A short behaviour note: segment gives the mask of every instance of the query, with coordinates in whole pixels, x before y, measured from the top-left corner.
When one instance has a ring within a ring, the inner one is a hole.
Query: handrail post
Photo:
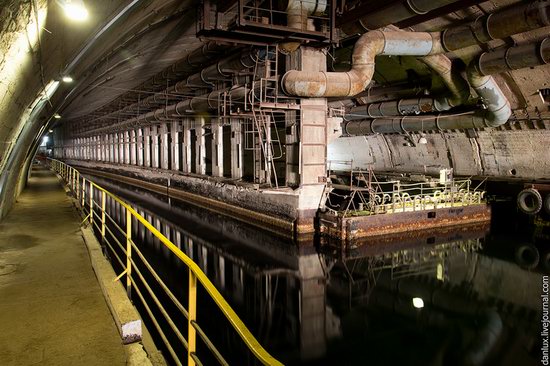
[[[131,274],[132,270],[131,263],[132,250],[131,241],[131,222],[132,222],[131,218],[132,216],[130,210],[126,207],[126,285],[127,295],[131,300]]]
[[[75,193],[75,178],[76,174],[75,173],[75,169],[71,167],[71,188],[73,192],[74,195]]]
[[[196,309],[197,295],[197,279],[190,267],[189,270],[189,287],[188,298],[189,300],[188,305],[188,336],[187,340],[188,344],[188,366],[195,366],[195,360],[190,356],[196,352],[196,331],[192,323],[192,322],[196,321],[196,315],[197,307]]]
[[[106,223],[105,219],[106,219],[105,215],[106,201],[106,196],[105,191],[102,191],[101,210],[102,214],[101,219],[101,231],[102,243],[104,243],[105,239],[105,223]]]
[[[90,213],[90,217],[89,219],[92,230],[93,230],[93,184],[91,180],[90,183],[89,199]]]
[[[81,202],[81,206],[84,213],[85,197],[85,186],[86,180],[83,176],[82,183],[82,187]]]

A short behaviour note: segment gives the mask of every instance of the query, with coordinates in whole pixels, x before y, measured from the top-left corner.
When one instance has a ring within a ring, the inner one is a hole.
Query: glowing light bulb
[[[422,298],[416,297],[412,299],[412,303],[415,308],[419,309],[424,307],[424,302]]]
[[[77,21],[85,21],[88,17],[88,11],[85,6],[82,0],[67,0],[63,6],[66,16],[70,19]]]
[[[66,83],[71,83],[73,82],[73,78],[69,76],[63,76],[62,81]]]
[[[61,115],[60,115],[56,113],[56,115],[55,113],[53,117],[56,119],[61,119]]]

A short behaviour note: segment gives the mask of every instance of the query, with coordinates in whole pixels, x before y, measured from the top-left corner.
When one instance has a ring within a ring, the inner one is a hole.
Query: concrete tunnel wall
[[[37,8],[32,7],[33,2],[25,2],[10,0],[5,2],[0,10],[0,82],[0,169],[0,218],[5,216],[15,201],[26,181],[25,167],[30,163],[29,151],[41,128],[54,112],[48,102],[37,105],[34,104],[43,94],[46,85],[53,80],[59,80],[65,67],[76,55],[86,41],[109,16],[114,13],[123,1],[96,0],[86,3],[91,17],[85,22],[77,23],[66,18],[59,3],[53,0],[39,0],[35,2]],[[69,91],[70,85],[60,85],[54,98]],[[74,72],[73,77],[77,77],[89,60],[85,60]]]
[[[416,144],[417,146],[407,146],[408,138],[404,135],[379,135],[344,137],[337,139],[328,146],[328,156],[330,169],[350,170],[346,165],[337,161],[353,161],[354,168],[368,169],[370,165],[377,171],[392,171],[404,173],[424,173],[438,175],[441,168],[453,168],[456,175],[469,176],[484,176],[492,178],[545,179],[550,176],[550,131],[546,129],[538,130],[490,130],[478,131],[478,137],[470,138],[463,132],[446,132],[426,134],[427,144]],[[415,134],[411,136],[416,143],[420,135]]]

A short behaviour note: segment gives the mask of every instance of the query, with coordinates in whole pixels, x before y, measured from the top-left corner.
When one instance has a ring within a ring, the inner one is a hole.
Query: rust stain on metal
[[[419,106],[421,112],[432,112],[432,105],[428,103],[424,103]]]
[[[449,208],[440,208],[433,210],[428,210],[409,212],[356,217],[338,218],[331,219],[327,216],[322,217],[321,225],[325,234],[348,243],[357,239],[417,231],[422,231],[428,229],[440,228],[489,222],[491,217],[490,207],[484,204],[470,206]]]

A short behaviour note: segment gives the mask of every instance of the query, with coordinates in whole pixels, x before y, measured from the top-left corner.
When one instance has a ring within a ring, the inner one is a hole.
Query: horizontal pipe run
[[[489,75],[530,67],[534,67],[550,63],[550,38],[546,38],[540,42],[531,43],[514,47],[506,48],[481,54],[478,60],[477,68],[482,75]]]
[[[248,87],[244,86],[235,86],[235,87],[216,90],[209,93],[198,96],[145,113],[118,123],[114,126],[106,126],[93,129],[85,132],[85,135],[90,135],[99,134],[111,131],[114,129],[121,130],[132,128],[157,122],[161,122],[172,121],[182,116],[199,112],[204,112],[219,108],[219,102],[223,100],[223,94],[227,93],[233,103],[243,102],[253,95],[257,94],[257,90],[252,90]]]
[[[210,88],[214,85],[214,81],[223,79],[228,77],[234,73],[249,69],[255,66],[257,62],[265,59],[265,51],[254,49],[222,60],[183,80],[178,82],[172,86],[161,92],[152,95],[127,106],[120,110],[95,119],[90,122],[95,122],[115,118],[121,115],[132,115],[137,113],[140,109],[145,111],[158,108],[168,102],[171,104],[180,100],[186,96],[179,96],[176,94],[188,94],[202,88]]]
[[[440,114],[436,116],[406,116],[399,118],[379,118],[354,121],[350,121],[344,124],[344,130],[347,135],[352,136],[360,136],[380,133],[382,134],[415,132],[435,130],[470,129],[490,127],[486,123],[486,119],[483,111],[478,113],[469,115],[448,115]]]
[[[377,118],[357,121],[346,118],[349,122],[344,124],[344,131],[350,136],[378,133],[400,133],[433,130],[467,129],[493,127],[498,127],[506,123],[511,115],[510,103],[492,76],[481,75],[474,61],[468,68],[467,73],[469,82],[484,103],[486,110],[479,111],[472,115],[446,115],[410,116],[387,118]],[[399,114],[406,107],[400,107],[399,103],[387,105],[385,109],[378,108],[378,112]],[[367,114],[375,115],[374,111],[367,109]],[[408,111],[410,111],[410,105],[407,105]],[[398,110],[392,110],[395,106]],[[423,103],[420,99],[418,104]]]
[[[459,75],[452,72],[452,64],[449,58],[442,54],[425,56],[420,59],[436,72],[442,79],[450,93],[450,96],[442,96],[435,98],[426,97],[405,99],[376,103],[372,103],[367,106],[360,106],[351,109],[348,115],[344,117],[347,120],[352,120],[363,119],[368,117],[373,118],[393,116],[417,115],[423,113],[443,112],[460,105],[464,104],[470,96],[470,88],[467,82]]]
[[[455,0],[408,0],[406,1],[400,1],[392,3],[377,10],[370,12],[353,22],[351,21],[342,25],[341,29],[347,34],[357,34],[376,29],[419,15],[422,15],[441,7],[458,2]]]
[[[195,72],[200,69],[206,64],[211,62],[216,58],[220,56],[227,51],[228,46],[219,45],[213,42],[205,44],[189,54],[184,59],[179,62],[175,64],[170,68],[173,73],[187,73]]]
[[[477,18],[475,21],[462,25],[450,28],[442,32],[442,42],[444,47],[447,51],[451,51],[478,44],[486,43],[492,40],[505,38],[515,34],[518,34],[550,25],[550,1],[534,1],[510,7],[500,11]]]
[[[374,103],[364,106],[353,107],[343,118],[348,121],[369,118],[373,118],[398,116],[417,115],[423,113],[431,113],[439,111],[435,106],[435,102],[434,98],[424,97],[409,99],[404,99],[393,101]]]
[[[375,59],[376,55],[415,56],[428,56],[458,49],[542,27],[550,24],[548,13],[550,2],[546,1],[539,1],[512,7],[461,26],[450,28],[441,33],[383,31],[370,31],[362,35],[355,44],[352,56],[352,69],[347,72],[313,72],[292,70],[283,75],[282,82],[283,90],[290,95],[302,97],[330,97],[353,96],[365,90],[372,79],[374,72]],[[446,100],[438,100],[439,105],[448,104],[448,109],[459,101],[456,94],[453,102]],[[458,94],[461,88],[451,91]],[[437,63],[432,59],[427,62]],[[414,4],[409,0],[408,5]]]

